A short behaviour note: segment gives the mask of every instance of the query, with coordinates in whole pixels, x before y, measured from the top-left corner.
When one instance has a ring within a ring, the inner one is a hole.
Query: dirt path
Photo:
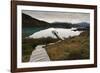
[[[43,49],[43,46],[45,45],[38,45],[32,53],[30,57],[30,60],[28,61],[33,62],[37,62],[46,61],[50,61],[50,59],[44,47]]]

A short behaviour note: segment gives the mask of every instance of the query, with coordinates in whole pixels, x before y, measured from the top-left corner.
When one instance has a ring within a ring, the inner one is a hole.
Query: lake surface
[[[42,27],[37,27],[39,28],[35,27],[23,27],[22,29],[22,33],[23,37],[26,37],[33,34],[34,33],[41,30],[46,29]]]
[[[49,37],[58,39],[57,38],[63,39],[65,38],[81,35],[79,34],[83,31],[72,31],[78,29],[76,28],[72,28],[68,29],[62,28],[47,28],[49,29],[42,30],[32,34],[32,35],[29,36],[29,38],[48,38]]]

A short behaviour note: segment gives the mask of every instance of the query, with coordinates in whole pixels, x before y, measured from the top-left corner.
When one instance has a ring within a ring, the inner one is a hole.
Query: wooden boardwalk
[[[46,61],[50,61],[50,59],[44,47],[43,49],[43,46],[45,45],[38,45],[35,49],[34,51],[33,49],[32,55],[31,53],[30,60],[28,61],[33,62],[39,62]]]

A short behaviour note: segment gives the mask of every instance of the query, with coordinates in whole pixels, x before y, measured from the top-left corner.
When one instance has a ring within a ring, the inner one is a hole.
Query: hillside
[[[84,59],[89,59],[89,32],[87,31],[83,31],[85,32],[80,33],[80,35],[67,38],[63,40],[55,39],[49,37],[47,38],[33,39],[34,38],[30,39],[23,39],[22,46],[23,51],[22,54],[23,58],[22,61],[24,62],[28,62],[31,54],[34,49],[35,51],[35,47],[38,45],[45,45],[44,47],[46,50],[50,58],[50,60],[54,61],[57,60],[69,60]]]
[[[77,60],[82,59],[89,59],[89,33],[88,32],[84,32],[79,35],[80,36],[71,37],[67,39],[63,40],[61,40],[53,44],[48,44],[43,48],[46,48],[47,52],[49,56],[52,61],[61,60],[75,60],[79,59]]]
[[[51,28],[49,27],[58,28],[70,28],[74,27],[75,28],[80,28],[80,26],[83,30],[83,28],[87,28],[88,27],[89,29],[89,23],[85,22],[77,23],[74,24],[66,22],[58,22],[60,21],[57,22],[49,23],[45,21],[40,20],[32,17],[26,14],[22,13],[22,26],[25,27],[42,27]]]
[[[47,27],[49,23],[48,23],[44,21],[43,21],[33,18],[30,16],[26,14],[22,13],[22,26],[25,27],[36,27],[43,26]]]

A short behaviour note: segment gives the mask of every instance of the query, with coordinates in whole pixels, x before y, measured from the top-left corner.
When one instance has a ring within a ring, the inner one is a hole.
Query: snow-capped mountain
[[[72,38],[72,36],[76,36],[80,34],[82,31],[72,31],[76,29],[76,28],[67,29],[61,28],[47,28],[49,29],[42,30],[35,33],[29,36],[28,38],[48,38],[48,37],[61,39],[64,40],[62,39],[67,38],[71,36]]]

